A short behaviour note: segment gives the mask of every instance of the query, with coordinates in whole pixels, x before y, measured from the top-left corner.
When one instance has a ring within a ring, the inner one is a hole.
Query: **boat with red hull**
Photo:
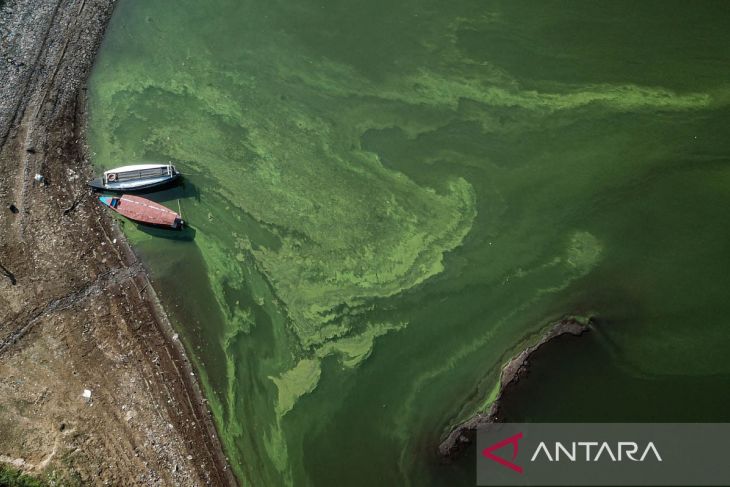
[[[177,229],[181,229],[184,223],[180,215],[164,206],[150,200],[136,196],[124,194],[120,196],[103,196],[99,197],[100,202],[120,214],[132,220],[146,224]]]

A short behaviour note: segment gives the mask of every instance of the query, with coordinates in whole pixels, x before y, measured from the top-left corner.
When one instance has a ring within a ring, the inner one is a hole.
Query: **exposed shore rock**
[[[85,83],[114,6],[114,0],[6,0],[0,10],[0,228],[0,460],[34,475],[51,477],[61,484],[162,485],[231,485],[235,483],[190,364],[169,323],[144,270],[116,225],[102,210],[85,184],[93,175],[85,139]]]
[[[488,411],[477,414],[454,428],[441,443],[438,448],[439,455],[446,460],[454,457],[475,440],[477,429],[491,423],[498,422],[502,400],[509,386],[519,380],[528,371],[528,360],[533,353],[552,340],[564,334],[579,336],[588,330],[589,319],[587,323],[575,318],[565,318],[552,325],[548,331],[544,333],[537,343],[528,347],[512,358],[503,366],[500,377],[499,391],[495,400],[491,405]]]

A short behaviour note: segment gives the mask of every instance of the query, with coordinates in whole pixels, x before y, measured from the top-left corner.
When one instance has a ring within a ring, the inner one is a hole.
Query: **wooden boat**
[[[92,188],[99,190],[116,191],[123,192],[144,190],[170,184],[177,180],[181,175],[172,164],[140,164],[120,167],[109,170],[104,172],[102,177],[95,179],[88,183]]]
[[[132,220],[146,224],[177,229],[181,229],[184,223],[180,215],[164,206],[150,200],[136,196],[124,194],[120,196],[103,196],[99,197],[100,202],[122,215]]]

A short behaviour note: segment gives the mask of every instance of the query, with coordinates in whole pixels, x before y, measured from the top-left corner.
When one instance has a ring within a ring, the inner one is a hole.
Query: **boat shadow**
[[[154,201],[161,202],[179,199],[186,199],[190,198],[200,202],[200,190],[190,181],[181,176],[181,178],[167,185],[138,191],[130,192],[130,194],[145,197]]]
[[[139,231],[157,238],[162,238],[170,240],[183,241],[194,241],[196,234],[196,230],[191,226],[186,224],[180,229],[167,228],[136,222],[134,224]]]

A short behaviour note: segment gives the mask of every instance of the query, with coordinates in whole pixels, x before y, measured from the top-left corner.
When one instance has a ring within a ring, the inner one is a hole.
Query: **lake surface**
[[[730,350],[730,211],[730,12],[724,2],[544,2],[303,0],[299,2],[120,0],[90,81],[90,141],[97,166],[107,168],[137,161],[173,162],[185,175],[185,185],[150,196],[180,210],[192,227],[180,235],[125,223],[125,230],[152,273],[155,285],[197,367],[229,457],[241,482],[256,485],[474,485],[473,456],[442,466],[433,452],[448,427],[485,408],[493,397],[500,365],[562,315],[598,317],[587,338],[560,341],[536,357],[533,377],[519,386],[508,403],[512,418],[540,420],[729,420]]]

